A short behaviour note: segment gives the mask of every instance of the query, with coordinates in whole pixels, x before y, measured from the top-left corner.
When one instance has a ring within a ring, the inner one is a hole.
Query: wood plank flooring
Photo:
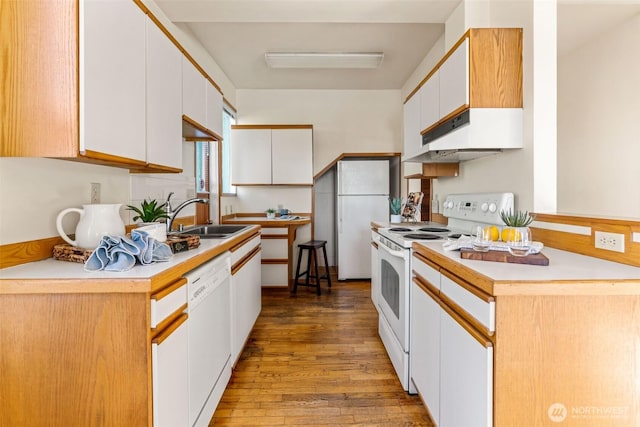
[[[290,297],[287,289],[264,289],[262,311],[234,371],[232,378],[209,425],[249,426],[432,426],[420,398],[403,391],[377,333],[377,313],[370,299],[370,285],[368,281],[346,282],[334,281],[331,293],[327,293],[323,283],[323,293],[319,298],[311,288],[298,288],[298,296]]]

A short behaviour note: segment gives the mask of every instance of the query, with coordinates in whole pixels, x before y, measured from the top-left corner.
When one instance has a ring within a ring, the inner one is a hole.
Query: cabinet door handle
[[[188,317],[188,313],[184,313],[180,316],[172,323],[160,333],[152,339],[152,343],[159,345],[165,340],[177,329],[186,321]]]

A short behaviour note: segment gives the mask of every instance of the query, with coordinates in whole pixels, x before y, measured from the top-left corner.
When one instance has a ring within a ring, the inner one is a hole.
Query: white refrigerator
[[[337,226],[338,280],[371,278],[370,235],[370,224],[371,220],[384,221],[389,221],[389,160],[345,160],[337,163]]]

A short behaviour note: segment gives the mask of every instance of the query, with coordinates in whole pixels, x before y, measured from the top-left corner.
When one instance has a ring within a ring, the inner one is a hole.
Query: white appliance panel
[[[378,196],[338,196],[338,280],[366,278],[371,278],[371,257],[363,254],[369,254],[370,238],[370,221],[386,221],[388,217],[388,198],[385,194]]]
[[[342,161],[338,162],[338,195],[389,195],[389,164],[388,160],[368,160],[366,161]]]

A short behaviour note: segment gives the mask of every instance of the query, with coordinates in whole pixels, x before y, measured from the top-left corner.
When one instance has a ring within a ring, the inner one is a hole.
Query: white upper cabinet
[[[404,122],[404,133],[403,137],[404,145],[404,156],[412,155],[418,152],[422,145],[420,131],[421,131],[420,122],[421,105],[420,104],[420,90],[410,98],[403,106]]]
[[[469,106],[469,39],[465,38],[463,42],[458,47],[439,68],[439,85],[440,89],[439,104],[439,118],[443,118],[462,106]]]
[[[147,54],[146,81],[147,85],[146,108],[146,125],[147,163],[182,169],[182,54],[156,24],[147,18]]]
[[[435,124],[441,118],[440,113],[440,72],[436,71],[425,83],[421,88],[419,92],[420,96],[420,117],[419,132]]]
[[[223,95],[208,81],[206,81],[206,118],[205,127],[212,131],[222,138],[223,131],[222,127],[223,107]]]
[[[272,129],[264,126],[256,127],[249,125],[247,129],[240,126],[234,126],[231,133],[231,159],[232,163],[231,180],[233,185],[313,185],[312,134],[312,127],[300,128],[296,127]]]
[[[313,184],[312,129],[273,129],[271,134],[272,166],[272,184]]]
[[[80,152],[88,150],[145,162],[146,158],[145,137],[145,106],[146,102],[145,89],[145,15],[133,1],[108,1],[87,0],[81,2],[80,33]]]
[[[206,88],[208,83],[200,71],[183,55],[182,62],[182,113],[202,126],[205,126],[206,120]]]
[[[231,150],[230,155],[232,164],[231,171],[231,181],[233,185],[264,184],[271,184],[271,129],[233,129],[231,133]]]

